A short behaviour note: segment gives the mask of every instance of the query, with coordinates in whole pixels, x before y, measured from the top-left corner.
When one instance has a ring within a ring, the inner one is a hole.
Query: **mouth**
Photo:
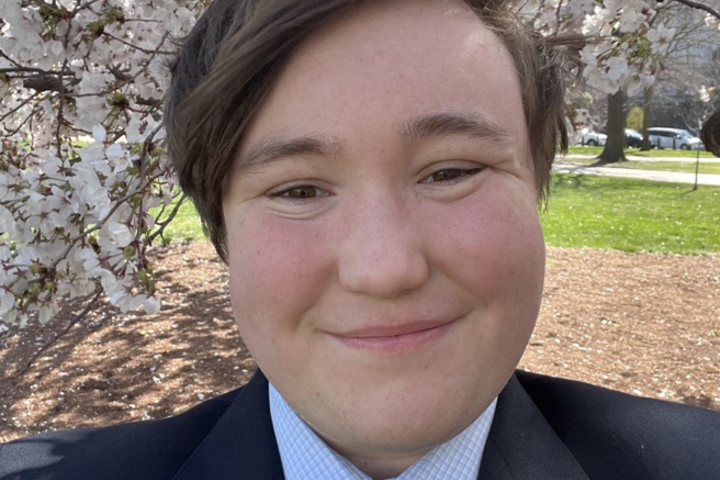
[[[351,348],[371,351],[377,353],[401,353],[426,348],[441,340],[452,327],[457,319],[449,321],[439,322],[421,322],[411,323],[395,326],[377,326],[362,328],[339,334],[330,334],[344,345]]]

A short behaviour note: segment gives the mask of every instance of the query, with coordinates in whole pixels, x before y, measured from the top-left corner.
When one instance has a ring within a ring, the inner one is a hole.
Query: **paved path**
[[[689,173],[650,170],[631,169],[612,167],[594,167],[579,165],[556,164],[553,168],[553,172],[564,173],[581,174],[618,177],[639,179],[668,182],[690,184],[694,184],[695,180],[695,173]],[[720,175],[716,174],[699,174],[698,179],[698,184],[703,185],[720,186]]]
[[[696,157],[647,157],[643,156],[627,155],[626,158],[630,161],[636,161],[643,162],[641,161],[662,162],[673,162],[696,163]],[[587,160],[592,159],[596,159],[598,155],[584,154],[568,154],[563,157],[558,157],[558,161],[563,158],[568,159],[583,159]],[[713,163],[720,163],[720,158],[716,157],[706,158],[708,157],[700,157],[700,164]]]

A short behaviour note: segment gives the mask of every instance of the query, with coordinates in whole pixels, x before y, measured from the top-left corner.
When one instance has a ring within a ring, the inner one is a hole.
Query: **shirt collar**
[[[318,436],[294,411],[274,387],[270,383],[269,392],[271,417],[286,480],[303,480],[309,478],[316,480],[370,480],[370,478],[325,444]],[[457,436],[434,448],[398,477],[389,480],[444,480],[450,478],[457,480],[477,480],[481,460],[494,415],[497,399],[495,399],[485,411],[469,426]]]

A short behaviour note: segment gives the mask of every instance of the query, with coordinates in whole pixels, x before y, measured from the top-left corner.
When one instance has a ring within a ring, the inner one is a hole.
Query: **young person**
[[[720,467],[720,415],[707,410],[634,397],[574,382],[515,371],[538,316],[544,273],[544,246],[537,208],[546,190],[557,144],[566,145],[559,58],[554,46],[531,32],[512,14],[513,2],[490,0],[216,0],[194,29],[175,64],[167,111],[170,154],[218,252],[229,266],[231,299],[238,327],[260,370],[247,386],[170,419],[104,428],[46,434],[4,445],[0,451],[1,479],[336,479],[665,479],[718,478]]]

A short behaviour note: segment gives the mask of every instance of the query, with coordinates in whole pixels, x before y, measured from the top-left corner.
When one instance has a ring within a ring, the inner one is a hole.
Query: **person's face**
[[[507,382],[522,355],[538,313],[544,273],[544,247],[536,204],[537,198],[519,85],[511,58],[503,45],[462,1],[391,1],[365,3],[320,29],[297,49],[249,126],[224,191],[223,208],[227,229],[231,298],[240,334],[262,370],[294,409],[330,445],[349,457],[375,451],[386,455],[422,453],[464,430],[491,402]]]

